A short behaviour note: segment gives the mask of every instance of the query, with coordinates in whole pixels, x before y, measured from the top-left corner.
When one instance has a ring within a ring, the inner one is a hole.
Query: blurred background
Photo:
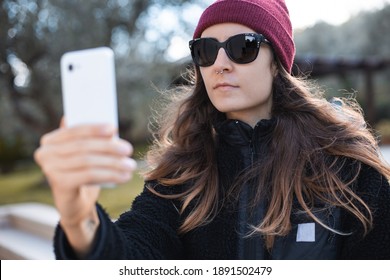
[[[190,62],[188,43],[201,12],[212,0],[93,0],[87,1],[65,0],[0,0],[0,258],[52,258],[51,252],[46,255],[16,253],[16,248],[9,248],[20,242],[26,232],[37,239],[26,243],[41,244],[34,250],[41,251],[44,245],[37,241],[41,238],[50,240],[53,227],[58,219],[54,210],[49,188],[42,174],[34,162],[32,156],[43,134],[57,128],[62,114],[62,106],[59,62],[62,54],[67,51],[104,46],[110,46],[115,53],[121,137],[130,140],[136,147],[136,157],[141,160],[151,139],[147,127],[154,102],[159,95],[157,89],[163,90],[179,80]],[[385,156],[389,155],[390,127],[390,0],[353,1],[333,0],[286,0],[292,19],[297,50],[294,73],[304,72],[317,81],[327,93],[328,98],[353,94],[362,106],[367,120],[376,132]],[[133,181],[110,190],[104,190],[100,199],[113,219],[130,207],[133,198],[143,187],[142,179],[138,174]],[[35,229],[44,229],[45,234]]]

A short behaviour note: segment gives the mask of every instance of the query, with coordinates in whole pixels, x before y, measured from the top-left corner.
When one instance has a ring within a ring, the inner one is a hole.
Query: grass
[[[0,205],[27,202],[36,202],[53,205],[53,200],[51,194],[50,188],[46,183],[44,176],[40,170],[36,165],[32,165],[27,168],[20,170],[8,175],[0,175]],[[110,215],[111,217],[115,219],[123,212],[129,209],[135,196],[141,192],[143,187],[143,180],[139,174],[134,174],[134,178],[129,182],[111,189],[103,189],[100,196],[99,201]]]

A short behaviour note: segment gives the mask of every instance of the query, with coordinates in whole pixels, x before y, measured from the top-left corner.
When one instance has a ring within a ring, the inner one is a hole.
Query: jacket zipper
[[[254,163],[255,149],[254,141],[255,139],[256,131],[259,125],[257,123],[256,125],[253,129],[251,139],[249,141],[251,163],[251,167],[253,167]]]
[[[260,252],[261,248],[258,243],[256,239],[252,237],[246,239],[245,237],[242,244],[243,248],[239,251],[242,255],[239,256],[239,258],[244,259],[262,259],[265,257],[263,252]],[[255,155],[256,151],[255,142],[256,131],[259,125],[258,124],[253,128],[251,137],[249,139],[247,136],[242,130],[238,121],[236,121],[237,126],[243,137],[247,139],[249,146],[249,152],[250,158],[249,167],[253,167],[255,160]],[[252,215],[247,211],[251,211],[249,208],[245,207],[240,210],[245,212],[241,214],[241,223],[244,222],[241,226],[241,234],[245,235],[247,234],[246,230],[248,230],[247,224],[251,222],[247,219]],[[243,193],[241,195],[242,202],[245,203],[242,205],[248,206],[250,202],[250,196],[251,198],[249,187],[251,186],[247,186],[243,189]]]
[[[255,132],[258,126],[258,124],[253,128],[251,137],[248,139],[247,135],[243,132],[239,123],[239,121],[237,121],[235,122],[242,136],[247,139],[249,145],[250,157],[250,167],[252,167],[254,163],[255,148],[254,145],[255,136]]]

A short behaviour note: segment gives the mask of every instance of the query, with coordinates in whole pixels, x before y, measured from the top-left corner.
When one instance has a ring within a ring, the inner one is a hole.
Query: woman
[[[128,158],[132,152],[131,145],[123,140],[113,139],[114,129],[104,126],[63,127],[43,137],[41,146],[34,155],[48,178],[61,219],[55,238],[56,258],[122,259],[390,259],[390,189],[388,181],[390,169],[381,162],[374,137],[367,128],[357,105],[353,100],[339,100],[336,105],[328,102],[304,82],[290,75],[295,51],[290,20],[287,8],[283,0],[219,0],[208,7],[201,16],[190,45],[195,67],[192,86],[176,89],[171,103],[163,113],[155,143],[148,155],[151,170],[145,175],[146,181],[144,190],[134,202],[131,210],[124,213],[114,224],[96,201],[100,191],[98,185],[108,181],[122,183],[129,180],[135,168],[134,162]]]

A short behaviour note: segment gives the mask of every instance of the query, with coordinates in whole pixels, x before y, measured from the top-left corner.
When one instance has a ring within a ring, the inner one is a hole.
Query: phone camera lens
[[[68,70],[71,71],[73,71],[73,67],[74,68],[72,64],[69,64],[68,66]]]

